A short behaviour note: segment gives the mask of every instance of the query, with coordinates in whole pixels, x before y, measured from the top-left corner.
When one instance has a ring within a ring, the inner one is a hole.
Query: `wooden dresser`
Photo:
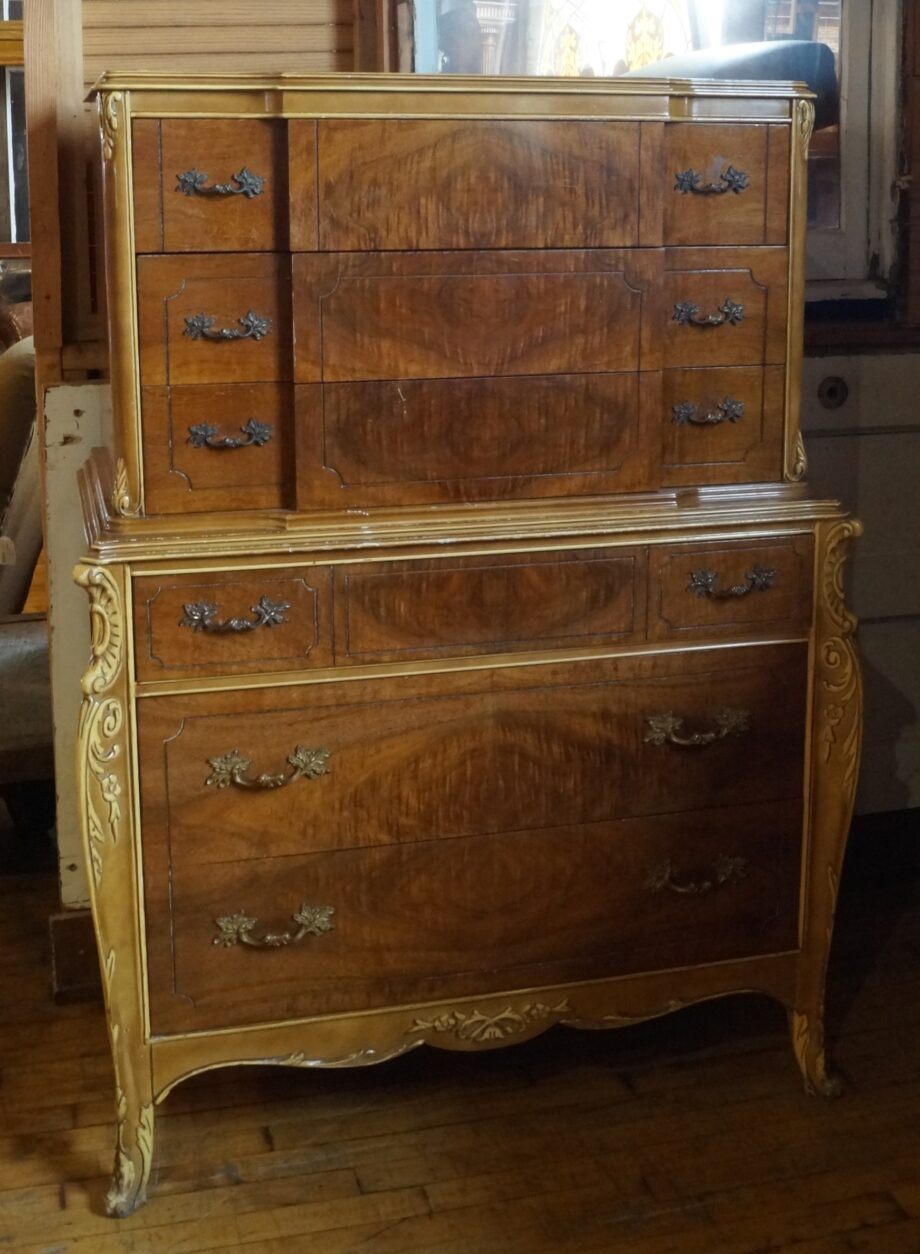
[[[798,416],[804,245],[804,166],[813,110],[807,93],[788,85],[371,77],[194,80],[110,76],[100,84],[114,421],[110,449],[95,452],[82,477],[89,549],[77,576],[92,602],[93,658],[83,683],[79,768],[86,847],[116,1072],[118,1131],[111,1213],[125,1216],[145,1199],[156,1105],[185,1076],[233,1062],[335,1067],[376,1063],[424,1044],[465,1051],[515,1043],[555,1025],[613,1028],[741,989],[768,993],[788,1008],[795,1054],[809,1089],[834,1092],[823,1053],[824,976],[860,749],[860,687],[841,569],[857,524],[806,492]]]

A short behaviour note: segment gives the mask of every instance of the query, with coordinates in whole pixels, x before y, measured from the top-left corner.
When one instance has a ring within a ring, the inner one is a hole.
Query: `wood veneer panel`
[[[520,120],[347,119],[319,122],[320,248],[343,250],[624,247],[638,243],[638,124],[612,121]]]
[[[809,535],[761,541],[674,545],[654,549],[650,558],[648,631],[650,640],[682,639],[697,640],[745,634],[753,627],[765,631],[803,633],[809,628],[811,616],[813,557],[813,538]],[[747,589],[750,583],[749,573],[759,566],[771,571],[769,586],[735,595],[708,597],[691,584],[695,571],[712,570],[718,577],[716,590],[725,594],[730,588]]]
[[[495,558],[472,558],[432,562],[410,562],[346,566],[335,571],[336,631],[336,662],[366,663],[469,653],[608,643],[641,637],[644,633],[645,550],[616,549],[546,554],[513,554]]]
[[[615,251],[549,251],[528,253],[331,254],[321,257],[298,253],[293,260],[296,357],[296,378],[301,383],[396,379],[468,378],[634,370],[637,366],[643,296],[626,275],[630,255]]]
[[[380,381],[303,385],[296,389],[298,444],[298,508],[343,505],[381,505],[633,491],[655,485],[658,476],[655,430],[639,417],[638,375],[619,373],[496,378]]]
[[[146,891],[152,1029],[163,1033],[384,1006],[708,962],[791,949],[797,944],[801,801],[791,800],[770,805],[570,829],[524,830],[436,843],[251,862],[175,870],[169,886],[148,876]],[[332,930],[282,948],[215,947],[215,918],[241,910],[273,932],[296,928],[290,917],[303,903],[334,907]],[[719,858],[742,858],[740,876],[704,894],[679,894],[649,888],[650,877],[671,861],[678,884],[712,879]]]
[[[330,572],[325,567],[309,569],[278,569],[200,573],[193,576],[149,576],[136,579],[133,593],[136,667],[139,679],[144,680],[280,670],[330,665],[332,661],[331,599]],[[185,607],[211,603],[216,624],[235,619],[245,623],[260,621],[257,608],[263,597],[279,608],[279,621],[270,620],[250,630],[202,630],[191,626]]]
[[[144,388],[142,395],[146,510],[149,514],[225,510],[278,509],[293,504],[293,397],[290,385],[268,384],[215,385]],[[206,423],[217,430],[211,440],[236,439],[242,442],[240,448],[211,447],[191,439],[191,429]],[[253,419],[270,428],[266,443],[246,442],[245,425]]]
[[[785,396],[785,369],[781,366],[674,370],[664,371],[660,377],[661,459],[661,481],[663,486],[772,481],[781,478]],[[679,405],[695,405],[694,421],[677,422]],[[744,407],[736,420],[724,416],[738,413],[733,401]],[[706,417],[723,420],[704,423]]]
[[[134,124],[134,197],[137,251],[275,251],[287,245],[288,196],[285,123],[278,121],[248,118],[137,120]],[[184,193],[177,176],[194,171],[205,177],[206,190],[217,184],[236,187],[233,176],[245,169],[265,181],[256,195]],[[155,226],[158,216],[161,220],[160,243],[156,243]]]
[[[290,258],[286,254],[248,253],[229,255],[191,253],[175,256],[139,256],[137,263],[141,380],[144,387],[168,384],[216,384],[284,381],[292,378]],[[186,319],[201,314],[214,318],[213,331],[242,331],[241,321],[250,311],[271,323],[262,338],[216,339],[191,338]]]
[[[704,659],[673,654],[653,659],[623,659],[323,684],[305,688],[149,698],[138,707],[143,816],[148,839],[163,843],[174,866],[295,855],[339,848],[453,839],[479,833],[564,826],[796,796],[801,792],[806,648],[796,647],[717,651]],[[251,774],[287,772],[286,761],[297,745],[329,751],[328,774],[267,791],[208,785],[213,760],[236,749],[252,762]],[[712,731],[723,706],[749,712],[749,730],[691,748],[649,741],[649,718],[669,712],[685,720],[687,732]]]

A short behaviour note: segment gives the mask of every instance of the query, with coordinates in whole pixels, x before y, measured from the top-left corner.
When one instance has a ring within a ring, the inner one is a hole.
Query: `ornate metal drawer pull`
[[[175,190],[189,197],[196,195],[207,197],[217,197],[241,195],[248,199],[259,196],[263,191],[267,179],[250,171],[246,166],[231,176],[231,182],[213,184],[210,188],[205,186],[209,176],[207,172],[201,172],[194,168],[176,175],[178,184]]]
[[[705,895],[724,885],[738,882],[746,878],[748,863],[745,858],[721,856],[715,860],[710,874],[701,879],[680,879],[681,873],[676,865],[670,859],[649,871],[645,884],[647,891],[657,893],[664,889],[682,895]]]
[[[674,305],[673,319],[681,325],[691,325],[699,327],[716,327],[725,324],[734,325],[743,321],[745,306],[727,298],[719,308],[717,312],[706,315],[701,315],[699,306],[691,301],[683,301]]]
[[[185,317],[186,328],[184,334],[194,340],[224,341],[246,339],[250,338],[258,341],[268,335],[271,325],[271,319],[261,317],[250,310],[238,320],[242,330],[226,327],[213,330],[215,317],[202,313]]]
[[[336,912],[333,906],[312,906],[302,902],[300,909],[292,914],[292,919],[298,926],[296,931],[275,933],[265,932],[261,937],[253,934],[258,921],[242,912],[218,918],[214,921],[220,932],[211,942],[215,945],[229,948],[238,944],[259,948],[279,948],[297,943],[309,935],[321,935],[333,930],[332,915]]]
[[[715,712],[713,719],[717,730],[703,732],[685,733],[685,720],[669,711],[646,718],[647,731],[643,740],[647,743],[658,746],[669,744],[682,747],[704,747],[729,736],[738,736],[750,730],[750,711],[725,707]]]
[[[690,168],[676,174],[675,190],[683,194],[693,194],[706,196],[723,194],[731,192],[737,195],[749,187],[749,177],[745,172],[729,165],[716,182],[702,183],[703,175]]]
[[[687,590],[696,593],[700,598],[715,599],[728,599],[745,597],[754,591],[765,591],[772,587],[776,574],[775,570],[760,565],[756,565],[744,575],[746,583],[731,585],[726,588],[720,588],[721,576],[718,572],[711,570],[702,570],[692,571]]]
[[[265,446],[273,437],[273,425],[251,418],[240,428],[241,436],[228,436],[218,437],[219,427],[206,422],[200,423],[189,427],[188,443],[195,447],[208,447],[214,449],[233,449],[251,446]]]
[[[744,411],[744,403],[727,396],[723,401],[717,404],[716,408],[703,415],[699,415],[699,406],[693,402],[683,402],[673,407],[672,414],[672,422],[676,425],[718,425],[725,422],[735,423],[743,417]]]
[[[218,623],[217,616],[218,608],[216,604],[205,601],[183,605],[183,615],[179,622],[179,627],[188,627],[195,631],[218,633],[234,633],[247,632],[262,627],[270,627],[287,623],[283,613],[291,608],[291,603],[275,602],[264,595],[251,609],[254,619],[238,618],[234,617]]]
[[[330,772],[326,764],[330,756],[330,751],[320,748],[308,748],[298,745],[286,761],[293,768],[290,774],[275,774],[263,773],[253,777],[245,776],[253,763],[235,749],[225,755],[208,760],[213,772],[205,780],[206,785],[221,789],[232,785],[245,789],[271,790],[283,787],[302,777],[313,780]]]

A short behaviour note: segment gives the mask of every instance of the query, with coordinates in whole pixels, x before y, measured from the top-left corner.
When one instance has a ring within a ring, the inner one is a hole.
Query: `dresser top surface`
[[[283,115],[289,112],[415,113],[428,102],[436,101],[435,111],[474,116],[482,112],[484,102],[499,101],[513,114],[546,113],[549,104],[551,111],[616,112],[626,106],[654,105],[657,100],[686,101],[720,100],[738,105],[759,100],[779,103],[814,97],[803,83],[694,79],[610,79],[335,73],[312,75],[181,75],[130,71],[105,73],[92,88],[88,100],[117,92],[132,93],[132,112],[143,111],[146,103],[162,110],[167,100],[176,100],[179,112],[190,111],[195,100],[220,107],[230,97],[249,96],[252,101],[247,110]]]

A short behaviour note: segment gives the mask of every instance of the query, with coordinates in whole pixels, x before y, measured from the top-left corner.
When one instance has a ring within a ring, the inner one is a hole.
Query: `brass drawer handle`
[[[750,711],[725,707],[715,712],[713,718],[717,730],[685,734],[685,720],[669,711],[645,719],[648,729],[644,738],[645,742],[657,746],[668,744],[683,747],[704,747],[729,736],[738,736],[750,730]]]
[[[765,591],[772,587],[777,573],[772,569],[760,565],[756,565],[744,575],[746,583],[731,585],[725,589],[720,587],[721,575],[711,569],[692,571],[687,591],[695,592],[700,598],[715,599],[728,599],[745,597],[754,591]]]
[[[646,879],[645,886],[650,893],[656,893],[666,889],[671,892],[682,895],[705,895],[722,886],[746,879],[748,863],[745,858],[721,856],[715,860],[710,873],[699,879],[691,879],[681,878],[681,873],[676,865],[669,859],[660,865],[650,870]]]
[[[336,912],[333,906],[311,906],[303,902],[299,909],[291,917],[298,926],[296,931],[275,933],[267,932],[260,936],[253,935],[258,920],[247,916],[244,912],[217,918],[215,922],[220,932],[211,942],[215,945],[229,948],[238,944],[259,948],[279,948],[298,943],[308,935],[321,935],[333,930],[332,915]]]
[[[294,751],[285,761],[293,768],[290,774],[274,774],[264,773],[251,777],[245,774],[253,764],[235,748],[225,755],[207,760],[213,771],[205,781],[206,786],[212,786],[221,789],[232,785],[245,789],[269,790],[283,787],[300,778],[315,779],[330,772],[326,764],[331,754],[326,749],[297,746]]]
[[[264,595],[251,609],[256,618],[250,619],[233,617],[222,622],[217,621],[218,608],[216,604],[205,601],[183,605],[183,616],[177,624],[181,627],[188,627],[194,631],[200,631],[217,633],[246,632],[262,627],[271,627],[288,622],[283,613],[291,608],[291,603],[275,602]]]
[[[717,327],[724,324],[735,325],[743,321],[745,307],[727,297],[716,313],[701,315],[699,306],[691,301],[681,301],[674,305],[673,320],[682,325],[691,325],[699,327]]]
[[[238,320],[242,330],[230,327],[225,327],[213,330],[216,317],[202,313],[185,317],[186,328],[184,334],[194,340],[224,341],[246,339],[250,338],[259,341],[268,335],[271,325],[271,319],[261,317],[250,310]]]
[[[176,175],[178,184],[175,190],[189,197],[196,195],[206,197],[219,197],[241,195],[249,200],[262,194],[267,179],[263,176],[257,175],[244,166],[236,173],[231,175],[231,180],[225,183],[218,183],[207,188],[208,173],[198,171],[196,167]]]
[[[726,396],[714,409],[702,415],[699,414],[699,406],[693,402],[681,402],[672,408],[672,422],[676,425],[718,425],[725,422],[735,423],[744,416],[744,403]]]
[[[691,168],[677,173],[674,189],[682,194],[693,194],[706,196],[719,195],[731,192],[737,195],[749,187],[749,177],[745,172],[733,166],[729,165],[716,182],[702,183],[703,175],[695,171]]]
[[[251,418],[240,428],[241,436],[219,436],[219,427],[206,422],[196,424],[188,428],[189,433],[187,442],[196,448],[207,447],[214,449],[233,449],[251,446],[265,446],[273,437],[273,425]]]

